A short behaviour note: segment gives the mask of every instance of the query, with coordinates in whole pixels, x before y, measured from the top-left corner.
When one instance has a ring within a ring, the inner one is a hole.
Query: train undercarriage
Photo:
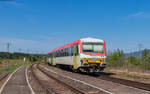
[[[76,69],[73,68],[73,64],[72,66],[68,65],[57,64],[56,66],[62,69],[69,70],[69,71],[80,72],[78,73],[82,72],[87,73],[92,73],[99,72],[103,71],[106,66],[106,64],[100,63],[85,63],[84,65]]]
[[[85,63],[83,66],[78,68],[79,73],[80,72],[84,72],[89,73],[99,72],[103,71],[106,66],[106,64],[98,63]]]

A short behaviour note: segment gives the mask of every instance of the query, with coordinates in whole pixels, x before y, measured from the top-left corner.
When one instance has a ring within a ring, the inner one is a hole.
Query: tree
[[[124,65],[125,63],[125,56],[123,50],[117,49],[117,51],[115,51],[110,55],[108,57],[108,66],[113,67],[119,67]]]
[[[140,63],[135,56],[132,56],[128,57],[128,63],[132,64],[133,65],[140,65]]]
[[[142,59],[145,60],[150,53],[149,52],[147,49],[144,49],[142,55]]]

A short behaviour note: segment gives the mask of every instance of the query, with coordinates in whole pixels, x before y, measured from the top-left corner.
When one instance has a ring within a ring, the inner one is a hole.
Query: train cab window
[[[97,43],[85,42],[86,43],[82,43],[82,51],[85,52],[99,53],[104,53],[104,44],[102,43]]]

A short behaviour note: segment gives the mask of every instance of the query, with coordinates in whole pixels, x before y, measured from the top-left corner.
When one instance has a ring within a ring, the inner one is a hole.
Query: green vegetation
[[[7,72],[12,72],[16,69],[22,65],[23,64],[18,64],[14,65],[10,65],[6,67],[7,66],[0,68],[0,73]]]
[[[113,52],[113,53],[108,56],[107,62],[110,62],[108,63],[109,65],[107,66],[112,67],[119,67],[124,65],[125,63],[125,57],[123,51],[118,49],[118,50]]]
[[[4,52],[0,52],[0,74],[4,72],[12,72],[16,69],[21,66],[29,66],[36,63],[40,62],[44,60],[45,55],[41,54],[32,54],[18,53],[12,53]],[[25,57],[25,62],[24,60]]]
[[[18,67],[23,66],[30,66],[30,65],[38,63],[39,62],[24,62],[20,60],[4,60],[3,59],[4,63],[1,63],[0,66],[0,74],[5,72],[9,72],[10,73],[17,69]]]
[[[137,58],[133,56],[129,56],[128,58],[125,58],[125,55],[123,51],[118,49],[119,50],[117,50],[112,53],[108,55],[108,60],[107,58],[108,66],[109,68],[113,68],[117,67],[124,68],[130,68],[130,69],[132,68],[148,70],[150,69],[150,54],[148,50],[146,49],[143,51],[142,56],[141,58]]]
[[[33,54],[19,53],[18,52],[12,53],[4,52],[0,52],[0,60],[11,59],[11,60],[14,59],[22,59],[22,61],[25,57],[28,61],[32,61],[31,62],[43,60],[43,59],[45,55],[43,54]]]

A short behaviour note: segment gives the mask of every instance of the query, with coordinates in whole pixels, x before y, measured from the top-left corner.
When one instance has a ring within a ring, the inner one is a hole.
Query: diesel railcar
[[[105,41],[100,39],[92,38],[84,38],[73,42],[60,47],[52,50],[53,51],[48,52],[47,56],[48,62],[52,65],[58,65],[62,67],[63,65],[63,67],[71,69],[75,71],[90,72],[99,72],[103,70],[106,66],[106,48]]]

